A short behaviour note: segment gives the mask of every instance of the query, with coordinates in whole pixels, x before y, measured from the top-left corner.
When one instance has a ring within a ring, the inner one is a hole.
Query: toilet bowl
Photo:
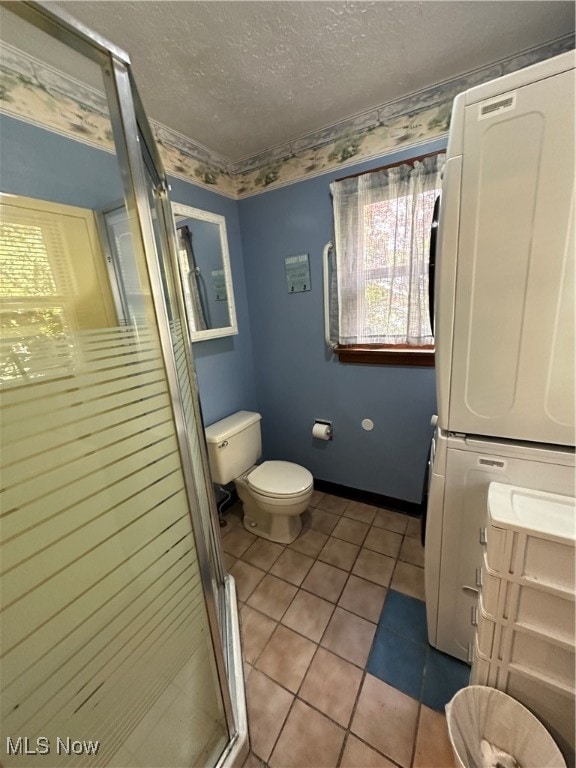
[[[301,515],[309,505],[313,491],[313,476],[308,470],[295,463],[284,461],[268,461],[256,464],[261,455],[260,413],[240,411],[207,427],[205,431],[210,467],[214,482],[224,484],[234,481],[243,509],[243,522],[245,529],[254,534],[278,543],[287,544],[295,540],[302,528]]]
[[[302,528],[301,514],[308,508],[313,492],[313,477],[309,471],[294,463],[283,461],[267,461],[260,465],[254,466],[239,478],[235,479],[234,483],[243,506],[243,524],[246,530],[257,535],[279,543],[288,544],[296,539]]]

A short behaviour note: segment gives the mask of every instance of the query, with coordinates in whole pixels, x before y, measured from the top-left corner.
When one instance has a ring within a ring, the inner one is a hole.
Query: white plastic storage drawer
[[[478,650],[483,657],[489,659],[497,658],[499,653],[501,632],[503,627],[502,624],[487,616],[483,608],[482,597],[478,600],[477,643]]]
[[[517,667],[521,667],[531,673],[535,673],[555,683],[573,688],[575,676],[575,652],[573,647],[564,646],[551,642],[549,638],[534,635],[508,628],[503,631],[501,638],[500,656],[508,663]]]
[[[482,568],[482,606],[486,616],[494,621],[507,621],[515,623],[521,628],[527,628],[567,643],[574,644],[576,622],[575,597],[573,593],[564,592],[534,583],[530,584],[520,580],[508,579],[495,573],[489,568],[485,553]]]
[[[470,685],[483,685],[495,687],[497,682],[499,666],[496,662],[482,655],[479,649],[477,639],[477,637],[474,643],[474,648],[470,681]]]
[[[499,667],[496,687],[514,697],[534,713],[542,722],[551,733],[565,754],[573,752],[575,745],[575,698],[574,691],[566,687],[556,685],[545,679],[510,667]]]
[[[478,651],[477,644],[475,644],[470,680],[470,685],[477,685],[496,686],[498,666],[494,664],[489,660],[484,658]]]
[[[569,594],[575,591],[575,572],[574,545],[576,537],[576,510],[574,498],[525,489],[493,482],[489,486],[488,496],[487,563],[490,570],[507,578],[513,578],[549,586]]]
[[[505,604],[506,604],[506,595],[508,582],[500,575],[492,571],[487,565],[486,554],[484,554],[483,561],[481,583],[482,581],[481,591],[483,608],[487,616],[493,619],[502,617]]]
[[[576,623],[574,596],[562,597],[552,593],[521,584],[510,584],[509,589],[510,598],[508,602],[507,615],[509,620],[513,621],[520,627],[527,628],[573,645],[575,641],[575,621]]]

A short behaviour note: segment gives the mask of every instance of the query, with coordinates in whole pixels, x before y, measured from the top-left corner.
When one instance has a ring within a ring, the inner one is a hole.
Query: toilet
[[[261,464],[255,464],[261,456],[261,414],[248,411],[239,411],[207,427],[205,433],[208,449],[208,455],[213,481],[220,484],[234,483],[243,506],[243,523],[246,530],[271,541],[288,544],[295,540],[302,528],[301,514],[308,508],[313,492],[313,478],[311,473],[302,466],[286,461],[266,461]]]

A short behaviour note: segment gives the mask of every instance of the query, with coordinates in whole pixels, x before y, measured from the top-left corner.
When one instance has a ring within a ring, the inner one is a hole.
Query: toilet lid
[[[312,474],[302,466],[287,461],[267,461],[253,469],[247,477],[247,482],[257,492],[274,497],[299,495],[309,489],[313,483]]]

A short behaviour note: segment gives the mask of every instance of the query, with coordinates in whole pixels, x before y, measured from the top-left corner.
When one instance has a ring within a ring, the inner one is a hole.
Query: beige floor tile
[[[371,582],[351,574],[339,601],[338,605],[343,608],[364,618],[371,622],[378,623],[384,602],[387,590],[383,587]]]
[[[424,548],[421,544],[420,540],[418,539],[405,536],[399,554],[399,559],[418,566],[420,567],[424,567]]]
[[[337,607],[322,638],[321,645],[336,654],[364,669],[367,660],[375,632],[376,625],[343,609]]]
[[[319,508],[341,516],[349,503],[349,500],[344,498],[325,493],[316,505]]]
[[[360,547],[349,542],[331,536],[326,543],[318,556],[319,560],[326,562],[343,570],[350,571],[360,550]]]
[[[287,547],[270,569],[270,573],[291,583],[299,587],[306,575],[314,563],[314,559]]]
[[[398,557],[403,540],[402,534],[395,533],[386,529],[373,526],[368,533],[363,545],[366,548],[394,558]]]
[[[334,529],[332,533],[333,536],[357,545],[361,545],[364,540],[369,529],[369,525],[365,523],[359,522],[346,517],[342,517]]]
[[[396,565],[390,586],[391,588],[421,600],[425,600],[424,575],[424,569],[420,567],[398,560]]]
[[[285,611],[297,592],[297,587],[271,575],[267,574],[253,592],[247,602],[252,607],[262,612],[276,620],[280,620]]]
[[[413,762],[413,768],[428,768],[432,765],[436,768],[455,768],[455,761],[447,730],[446,716],[423,705],[420,709],[420,713],[416,741],[416,747]]]
[[[357,558],[354,566],[352,570],[353,574],[371,581],[385,587],[389,586],[396,561],[392,558],[370,550],[362,548]]]
[[[334,604],[300,589],[282,619],[282,624],[302,634],[315,642],[319,642],[326,628],[334,609]]]
[[[371,524],[377,512],[377,508],[371,505],[365,503],[354,501],[350,501],[344,511],[343,515],[363,523]]]
[[[314,530],[309,528],[304,528],[295,541],[290,546],[290,548],[301,553],[314,558],[318,555],[328,538],[326,534]]]
[[[348,576],[347,572],[325,563],[317,561],[313,566],[304,580],[302,584],[302,588],[334,603],[337,602],[343,589]]]
[[[367,673],[363,684],[351,727],[352,732],[399,765],[408,768],[410,764],[416,732],[419,702]]]
[[[315,507],[317,507],[319,503],[324,495],[322,491],[314,490],[312,496],[310,504],[310,506]]]
[[[309,668],[299,693],[299,697],[318,709],[344,727],[348,726],[363,674],[362,670],[328,651],[320,648],[316,654]]]
[[[251,544],[255,541],[256,537],[242,528],[237,527],[225,536],[222,541],[223,550],[234,557],[241,557]]]
[[[247,681],[246,690],[251,749],[262,760],[267,761],[285,720],[293,701],[294,696],[254,668]]]
[[[297,692],[317,648],[316,644],[286,627],[279,624],[260,656],[255,666],[259,670],[293,692]]]
[[[340,768],[396,768],[395,764],[390,761],[385,757],[365,744],[352,734],[350,733],[348,737],[340,765]],[[432,768],[432,764],[427,767]]]
[[[406,530],[409,517],[404,514],[395,511],[383,509],[379,509],[377,512],[372,525],[390,530],[397,533],[404,534]]]
[[[248,599],[254,590],[264,577],[266,575],[265,572],[238,559],[230,570],[230,574],[235,577],[237,592],[239,601],[244,602]]]
[[[266,764],[262,761],[251,751],[250,751],[244,763],[243,764],[242,768],[266,768]]]
[[[270,638],[277,625],[277,622],[265,615],[245,604],[240,611],[240,624],[242,644],[242,655],[244,660],[253,665]]]
[[[269,762],[270,768],[336,768],[345,735],[345,731],[303,702],[296,700],[285,724]]]
[[[230,570],[236,562],[237,558],[231,555],[226,552],[223,552],[223,562],[225,569],[229,572]]]
[[[279,557],[285,549],[282,545],[259,537],[242,555],[242,560],[251,564],[265,571],[269,570],[273,564]]]
[[[307,511],[310,513],[307,523],[308,527],[312,529],[328,535],[330,535],[340,518],[340,516],[324,510],[311,508]]]
[[[420,517],[415,517],[409,516],[406,529],[406,535],[413,538],[421,539],[421,522]]]

